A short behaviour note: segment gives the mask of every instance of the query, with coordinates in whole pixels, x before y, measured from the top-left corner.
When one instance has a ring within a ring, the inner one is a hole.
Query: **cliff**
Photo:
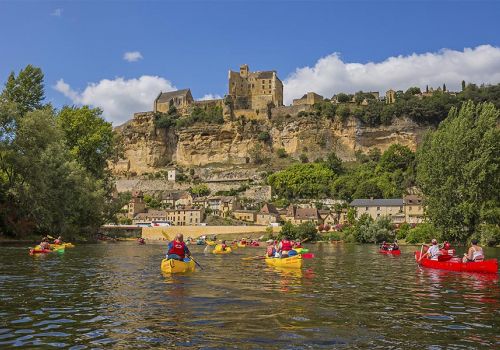
[[[334,121],[325,118],[281,116],[276,118],[257,120],[247,120],[241,117],[226,121],[222,124],[197,124],[177,130],[174,126],[168,129],[155,127],[153,113],[135,113],[132,120],[114,130],[121,136],[124,153],[124,159],[113,165],[113,171],[118,175],[138,175],[154,172],[171,164],[187,167],[202,167],[211,165],[232,167],[246,164],[245,168],[267,168],[272,165],[289,163],[278,158],[277,150],[283,148],[289,156],[297,158],[303,153],[312,161],[333,151],[343,160],[353,160],[357,151],[367,152],[371,148],[379,148],[382,152],[392,144],[399,143],[415,149],[423,134],[428,129],[406,119],[395,119],[392,125],[373,128],[364,126],[353,117],[344,122]]]

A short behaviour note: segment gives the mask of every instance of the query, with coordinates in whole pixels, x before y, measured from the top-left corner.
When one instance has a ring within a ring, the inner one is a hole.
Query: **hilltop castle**
[[[189,110],[194,107],[206,108],[209,107],[219,107],[230,106],[230,113],[253,118],[266,115],[271,108],[283,106],[283,84],[277,75],[277,71],[262,71],[250,72],[248,65],[244,64],[240,68],[239,72],[229,70],[228,77],[228,92],[224,99],[216,99],[195,101],[191,93],[190,89],[185,89],[168,92],[161,92],[154,101],[153,111],[167,113],[171,107],[175,107],[181,114],[189,114]]]
[[[283,85],[281,81],[277,76],[276,71],[264,71],[250,72],[248,65],[245,64],[240,67],[240,72],[229,71],[228,77],[229,87],[228,95],[232,100],[234,105],[234,109],[239,110],[249,109],[254,111],[267,109],[270,104],[274,107],[278,107],[283,105]]]

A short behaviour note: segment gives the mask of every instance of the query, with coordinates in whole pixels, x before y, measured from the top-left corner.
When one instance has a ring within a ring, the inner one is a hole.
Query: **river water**
[[[414,247],[403,247],[401,257],[379,255],[375,246],[317,244],[307,246],[315,255],[300,271],[289,271],[265,266],[262,260],[244,261],[240,258],[263,253],[263,248],[239,248],[234,254],[219,256],[203,253],[203,246],[190,247],[204,270],[185,275],[168,276],[161,273],[159,264],[166,248],[159,244],[140,245],[129,243],[81,245],[64,253],[31,257],[24,246],[3,246],[0,261],[0,347],[92,349],[99,348],[134,349],[354,349],[487,349],[500,348],[500,289],[497,275],[465,274],[416,267],[412,254]],[[500,249],[488,249],[486,255],[500,257]]]

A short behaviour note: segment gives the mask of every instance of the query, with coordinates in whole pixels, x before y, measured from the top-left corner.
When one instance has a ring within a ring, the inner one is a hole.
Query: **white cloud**
[[[161,91],[166,92],[171,91],[176,89],[174,85],[169,81],[162,77],[145,75],[135,79],[126,79],[119,77],[112,80],[104,79],[96,83],[91,83],[81,92],[75,91],[61,78],[53,88],[69,98],[74,104],[81,105],[89,105],[95,107],[100,107],[103,111],[103,116],[109,121],[113,122],[114,125],[118,125],[132,118],[133,113],[141,111],[151,111],[153,107],[153,101]]]
[[[221,96],[217,94],[213,95],[215,94],[205,94],[204,96],[199,99],[200,100],[209,100],[218,99],[222,99],[222,96]]]
[[[123,56],[123,59],[129,62],[135,62],[143,58],[142,54],[138,51],[133,51],[131,52],[125,52]]]
[[[60,17],[61,17],[63,13],[63,9],[61,8],[56,8],[56,10],[55,8],[51,14],[51,16]]]
[[[434,53],[414,54],[407,56],[390,57],[381,62],[371,62],[364,64],[343,62],[338,53],[334,53],[318,60],[314,66],[298,68],[284,80],[285,104],[291,103],[293,98],[298,98],[307,92],[313,91],[329,98],[333,95],[340,92],[352,93],[360,90],[367,91],[379,91],[383,93],[390,88],[405,90],[409,87],[416,86],[423,88],[427,85],[437,87],[445,83],[449,90],[459,90],[462,80],[475,83],[490,83],[494,84],[500,82],[500,48],[487,45],[483,45],[472,48],[466,48],[462,51],[444,49]]]

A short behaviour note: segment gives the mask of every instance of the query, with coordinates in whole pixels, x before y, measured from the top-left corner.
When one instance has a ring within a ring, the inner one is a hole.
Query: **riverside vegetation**
[[[41,69],[29,65],[16,75],[11,73],[0,95],[0,234],[18,238],[26,237],[32,234],[60,234],[69,238],[87,238],[94,234],[102,223],[112,220],[123,204],[119,197],[113,198],[114,181],[107,167],[107,162],[117,155],[117,144],[111,125],[103,119],[101,110],[87,107],[67,107],[57,110],[49,104],[44,104],[44,76]]]

